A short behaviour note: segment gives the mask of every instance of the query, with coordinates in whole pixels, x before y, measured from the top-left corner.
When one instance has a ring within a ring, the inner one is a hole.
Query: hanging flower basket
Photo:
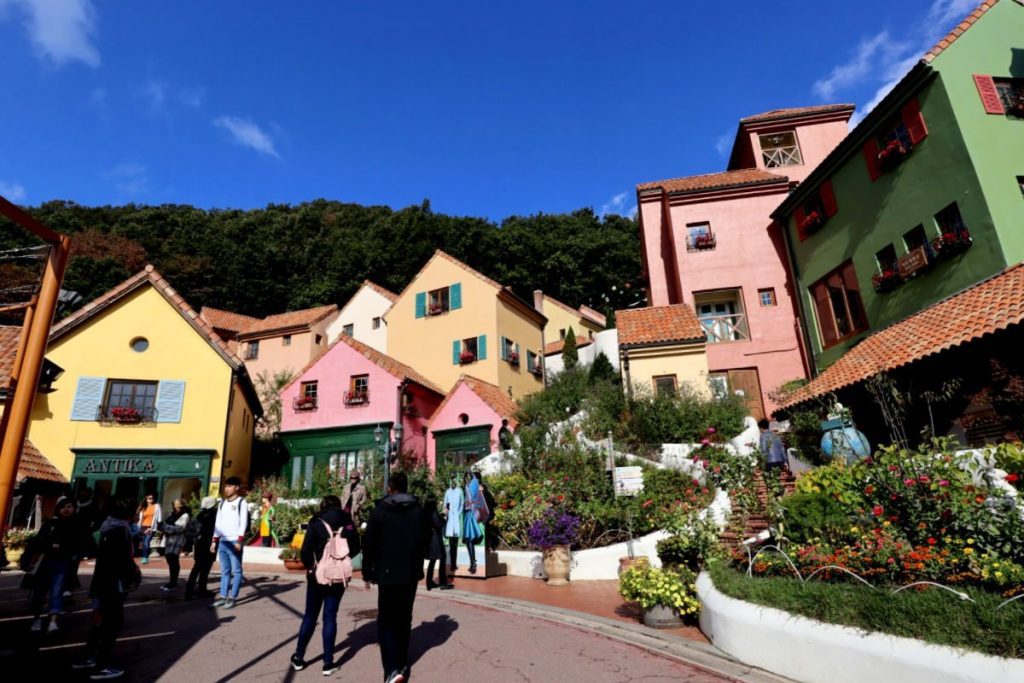
[[[875,273],[872,277],[872,284],[875,291],[879,293],[883,293],[891,291],[900,285],[903,281],[896,268],[887,268]]]
[[[945,260],[965,251],[972,245],[973,241],[969,234],[965,229],[958,231],[949,231],[944,233],[932,241],[932,250],[937,258]]]
[[[890,140],[878,153],[877,157],[879,165],[884,172],[892,169],[899,165],[909,154],[912,149],[899,140]]]
[[[814,210],[806,214],[806,215],[798,227],[802,233],[809,234],[818,230],[825,222],[824,217],[819,211]]]
[[[474,353],[467,351],[462,351],[459,356],[459,362],[463,365],[472,363],[476,361],[476,357]]]

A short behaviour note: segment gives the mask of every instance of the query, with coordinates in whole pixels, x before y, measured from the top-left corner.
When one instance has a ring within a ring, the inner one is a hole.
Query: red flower
[[[1014,473],[1011,473],[1006,475],[1006,481],[1012,483],[1018,481],[1018,475]]]
[[[648,499],[642,504],[642,508],[646,508],[650,507],[653,503],[653,499]]]
[[[557,499],[559,502],[563,502],[565,500],[565,496],[563,494],[559,494],[557,497]]]
[[[922,483],[926,483],[924,484],[930,483],[930,477],[927,475],[921,475],[918,480]]]
[[[873,486],[872,485],[868,485],[865,489],[864,491],[865,495],[871,495],[874,491],[875,490]]]
[[[928,537],[927,541],[929,545],[934,545],[938,542],[937,541],[934,537]]]
[[[882,516],[884,513],[884,509],[881,505],[877,505],[873,507],[872,512],[875,516]]]
[[[908,486],[912,486],[917,482],[913,479],[911,478],[907,478],[903,480],[903,483]]]

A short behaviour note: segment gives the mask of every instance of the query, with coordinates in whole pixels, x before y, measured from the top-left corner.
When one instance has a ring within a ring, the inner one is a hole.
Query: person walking
[[[423,510],[415,497],[407,492],[408,482],[405,472],[398,472],[390,476],[387,495],[376,504],[366,528],[363,541],[363,576],[368,586],[374,584],[378,585],[378,636],[386,683],[404,683],[410,675],[408,652],[414,602],[418,582],[422,579],[427,531]]]
[[[212,553],[216,551],[221,568],[221,580],[219,597],[211,606],[229,609],[235,607],[243,578],[242,557],[242,547],[250,525],[248,504],[239,494],[241,483],[239,477],[229,477],[224,484],[224,498],[219,502],[214,527],[213,542],[210,549]]]
[[[34,619],[30,628],[34,634],[42,631],[42,614],[47,592],[50,596],[48,633],[59,632],[58,617],[63,608],[63,597],[65,577],[71,569],[79,548],[81,530],[75,517],[75,503],[71,498],[61,497],[57,502],[52,516],[45,521],[24,555],[22,567],[26,572],[23,585],[31,588],[31,606]]]
[[[141,584],[141,572],[134,560],[133,537],[129,521],[132,517],[133,503],[128,500],[118,500],[112,506],[110,515],[101,526],[90,593],[93,600],[93,625],[87,640],[82,659],[72,664],[73,669],[92,669],[91,680],[110,680],[122,677],[125,671],[111,665],[110,660],[113,648],[124,621],[125,594]]]
[[[766,473],[774,468],[783,469],[787,467],[787,459],[785,449],[779,435],[771,430],[769,421],[763,418],[757,423],[760,430],[759,445],[759,449],[765,460],[765,469]]]
[[[215,521],[217,513],[217,498],[207,496],[202,499],[199,512],[189,523],[194,546],[193,567],[189,575],[185,591],[185,599],[190,600],[196,597],[206,598],[214,596],[212,592],[207,589],[209,575],[215,555],[212,549]]]
[[[306,570],[306,598],[305,609],[298,634],[296,649],[289,662],[296,672],[306,668],[305,653],[316,627],[317,620],[322,610],[323,676],[329,676],[340,668],[333,660],[337,631],[337,614],[346,587],[344,583],[325,584],[320,582],[316,574],[317,565],[324,556],[325,549],[334,535],[340,535],[348,543],[348,559],[360,552],[360,541],[352,517],[342,508],[341,499],[334,495],[327,495],[321,500],[319,512],[309,520],[301,549],[301,559]]]
[[[137,523],[142,539],[142,564],[148,564],[154,535],[159,529],[162,522],[162,512],[161,507],[155,500],[155,494],[149,493],[145,497],[144,501],[139,509]]]
[[[101,520],[97,520],[97,507],[91,488],[85,487],[80,489],[77,495],[75,517],[79,530],[79,539],[78,552],[71,562],[64,581],[63,598],[71,597],[72,591],[78,589],[81,585],[78,574],[81,562],[87,557],[94,557],[96,544],[93,535]]]
[[[343,489],[341,499],[343,509],[348,512],[354,521],[358,519],[358,514],[360,510],[366,503],[368,499],[368,494],[364,485],[361,480],[361,473],[358,469],[354,469],[350,474],[349,483],[347,483]]]
[[[453,585],[449,581],[446,570],[445,547],[444,549],[443,535],[446,523],[438,511],[438,502],[436,496],[429,494],[425,501],[424,512],[427,519],[429,536],[427,544],[427,556],[428,564],[426,576],[426,584],[428,592],[438,587],[443,590],[453,589]],[[439,562],[438,577],[440,583],[434,583],[434,567]]]
[[[184,500],[179,498],[173,501],[171,514],[161,526],[161,530],[165,537],[165,558],[168,566],[169,576],[168,583],[161,587],[162,591],[169,592],[177,589],[180,570],[180,554],[185,544],[186,538],[186,531],[191,518],[190,511]]]

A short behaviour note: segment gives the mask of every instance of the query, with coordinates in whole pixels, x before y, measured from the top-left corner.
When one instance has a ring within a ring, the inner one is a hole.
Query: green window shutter
[[[499,351],[500,359],[506,361],[508,360],[506,338],[500,335],[499,340]]]
[[[177,380],[163,380],[159,382],[155,405],[157,413],[155,421],[159,423],[181,423],[185,385],[185,381]]]
[[[460,364],[461,340],[454,340],[452,349],[453,359],[453,364],[456,365]]]
[[[73,421],[96,421],[98,417],[98,410],[102,402],[106,382],[105,378],[83,376],[79,378],[70,418]]]
[[[477,360],[486,360],[487,356],[486,335],[482,335],[478,337],[477,348]]]
[[[462,296],[461,283],[456,283],[450,286],[449,295],[449,306],[450,310],[456,310],[462,307]]]
[[[415,296],[415,318],[422,318],[426,316],[426,299],[427,295],[426,292],[418,292]]]
[[[531,352],[527,351],[527,368],[531,373],[534,369],[535,364],[534,360],[534,356]]]

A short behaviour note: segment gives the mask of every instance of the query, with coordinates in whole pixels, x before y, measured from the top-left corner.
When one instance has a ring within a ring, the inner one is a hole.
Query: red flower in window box
[[[872,283],[876,292],[882,293],[890,291],[896,288],[903,281],[898,271],[894,268],[889,267],[881,270],[872,276]]]
[[[533,374],[537,376],[541,376],[543,371],[540,363],[538,363],[529,371]]]
[[[709,233],[702,233],[695,236],[693,245],[696,250],[706,250],[715,248],[716,244],[716,239],[714,235]]]
[[[818,210],[813,210],[807,214],[800,223],[799,228],[803,233],[808,234],[820,228],[824,223],[824,217]]]
[[[346,405],[362,405],[368,402],[368,389],[362,389],[360,390],[354,390],[345,392],[344,401]]]
[[[519,354],[513,351],[514,352],[509,352],[507,360],[512,365],[519,365],[520,361]]]
[[[934,253],[940,258],[949,258],[969,248],[973,242],[968,231],[964,228],[957,230],[944,230],[942,234],[933,240],[931,246]]]
[[[428,314],[432,316],[434,315],[438,315],[444,312],[443,307],[439,304],[433,304],[428,307]]]
[[[878,152],[877,158],[880,165],[884,170],[888,170],[898,165],[910,152],[910,148],[901,141],[897,139],[891,140]]]
[[[317,399],[313,396],[299,396],[294,403],[294,408],[297,410],[314,410],[317,406]]]
[[[459,356],[459,360],[460,364],[468,364],[472,363],[476,361],[476,355],[469,351],[462,351]]]
[[[142,414],[140,410],[132,407],[113,407],[110,412],[114,421],[120,424],[129,424],[142,422]]]

